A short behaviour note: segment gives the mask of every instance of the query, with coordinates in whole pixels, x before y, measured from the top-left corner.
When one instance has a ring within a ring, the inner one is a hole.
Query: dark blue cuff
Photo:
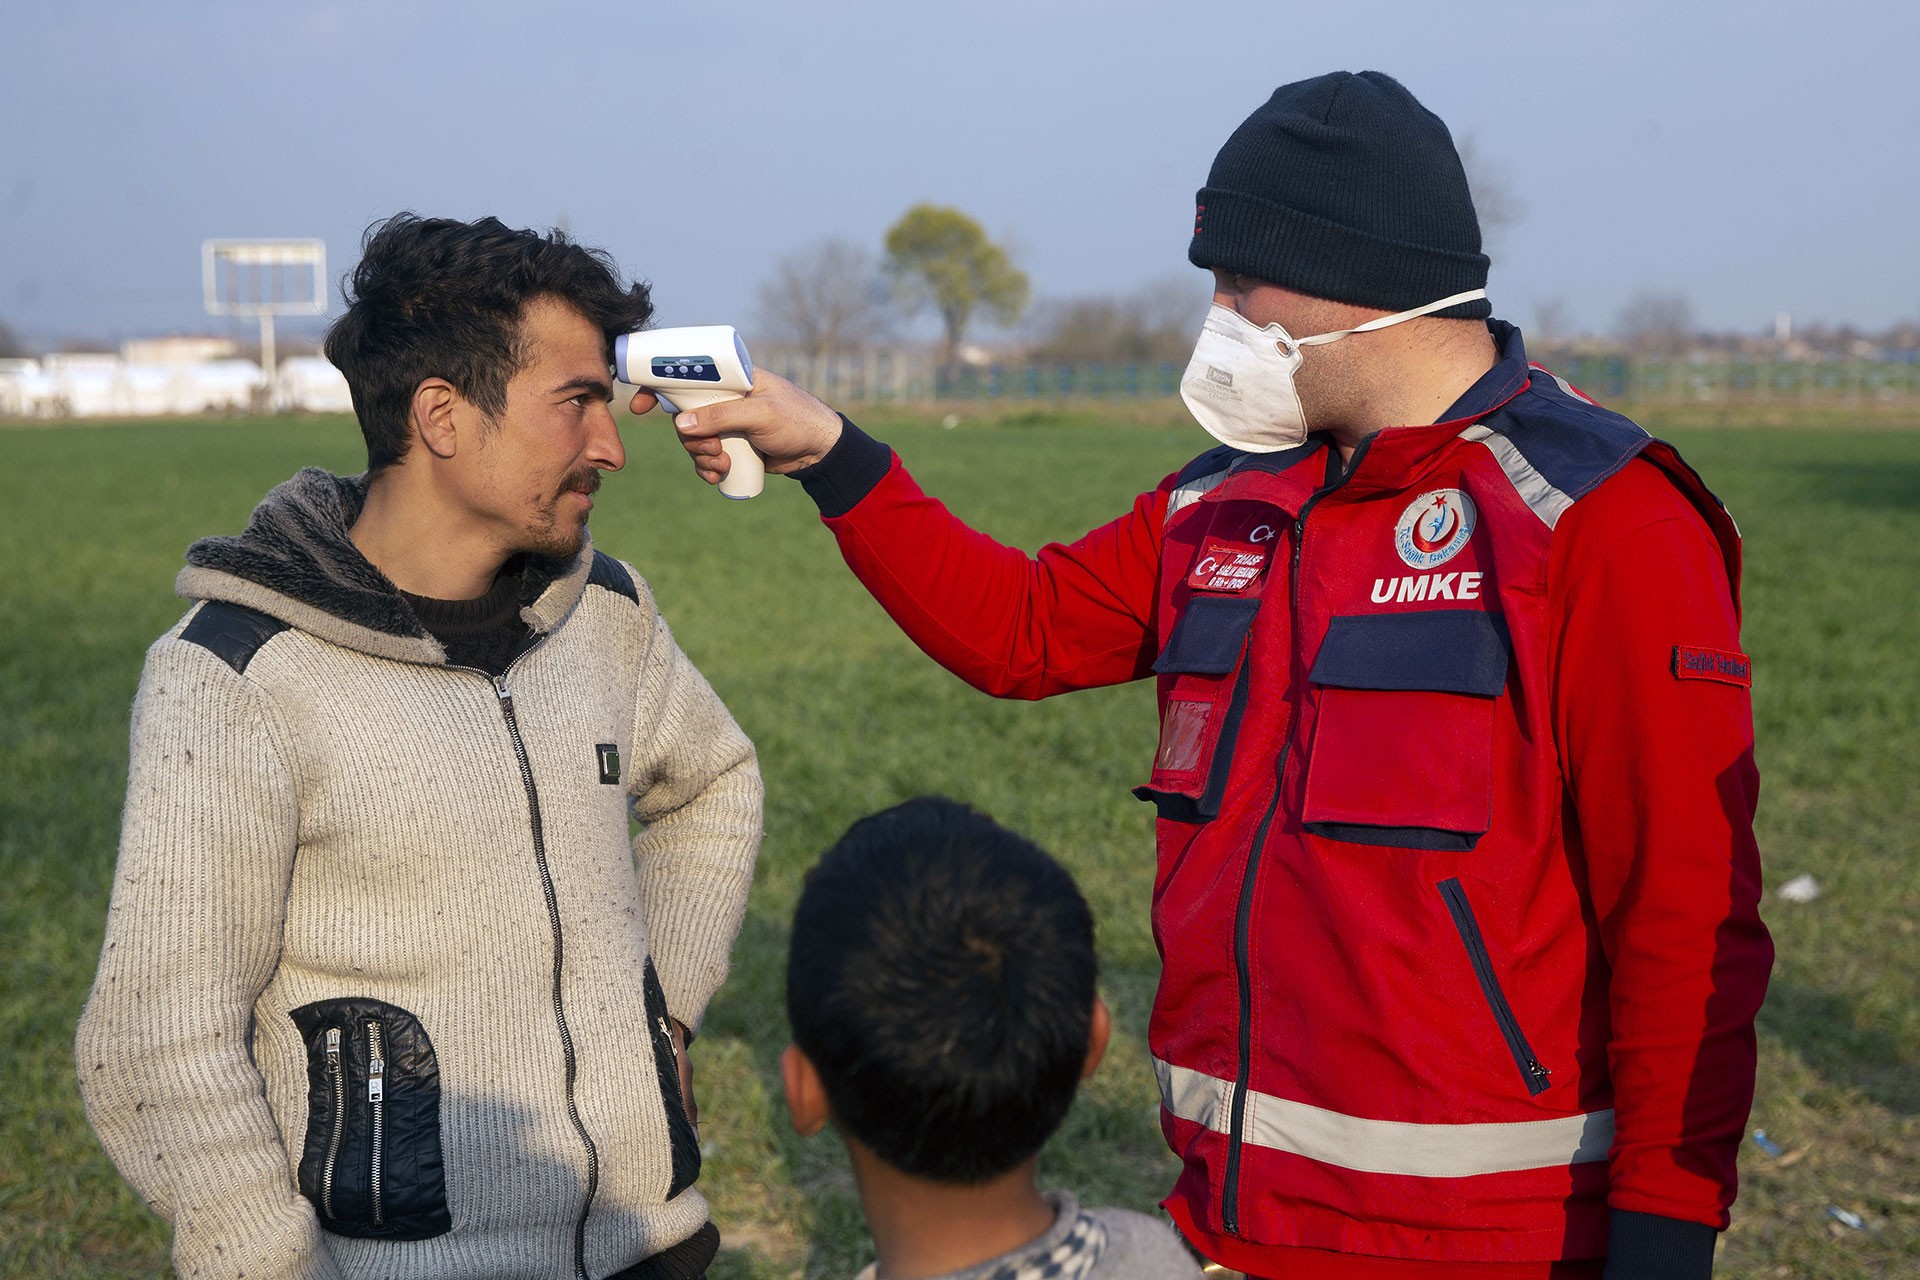
[[[1610,1215],[1609,1246],[1603,1280],[1710,1280],[1717,1234],[1715,1228],[1702,1224],[1638,1212],[1614,1210]]]
[[[791,473],[816,504],[825,519],[845,515],[883,479],[891,467],[892,451],[887,445],[868,436],[841,414],[842,432],[840,438],[819,462]]]

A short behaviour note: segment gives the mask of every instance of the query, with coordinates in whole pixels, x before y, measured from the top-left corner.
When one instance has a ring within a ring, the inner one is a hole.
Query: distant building
[[[129,364],[164,365],[187,365],[232,358],[239,352],[237,345],[233,340],[206,336],[169,336],[165,337],[128,340],[121,345],[121,356]]]
[[[330,361],[318,356],[302,356],[280,361],[274,394],[274,409],[280,412],[351,413],[353,409],[350,392],[344,376]]]

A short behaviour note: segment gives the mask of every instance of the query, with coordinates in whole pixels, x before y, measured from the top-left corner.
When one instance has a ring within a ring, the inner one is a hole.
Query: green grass
[[[1145,917],[1152,872],[1150,813],[1125,793],[1143,774],[1155,732],[1150,687],[1101,690],[1029,706],[978,696],[920,656],[851,579],[797,486],[775,481],[757,502],[728,504],[697,483],[657,417],[628,428],[629,468],[609,481],[594,518],[598,543],[641,567],[687,649],[758,744],[768,785],[767,836],[733,973],[695,1050],[709,1160],[703,1182],[728,1243],[716,1277],[844,1276],[868,1256],[844,1161],[830,1137],[799,1141],[786,1129],[774,1064],[784,1040],[780,984],[787,921],[803,869],[854,817],[919,792],[941,791],[979,805],[1052,847],[1079,875],[1099,918],[1104,987],[1117,1015],[1116,1047],[1047,1154],[1043,1175],[1096,1201],[1148,1207],[1167,1189],[1173,1166],[1158,1137],[1143,1032],[1157,968]],[[1764,785],[1760,830],[1770,886],[1810,871],[1826,890],[1813,904],[1765,903],[1781,959],[1760,1028],[1761,1080],[1754,1120],[1800,1158],[1777,1164],[1744,1147],[1742,1195],[1719,1263],[1722,1276],[1862,1277],[1920,1273],[1920,863],[1913,846],[1919,778],[1920,434],[1821,421],[1817,431],[1750,429],[1693,415],[1669,433],[1732,507],[1747,536],[1747,623]],[[361,451],[350,421],[314,419],[27,428],[0,432],[0,550],[11,576],[0,605],[0,1131],[0,1277],[164,1275],[168,1232],[120,1182],[87,1131],[72,1084],[71,1033],[99,948],[125,771],[126,716],[145,646],[180,614],[170,581],[191,538],[240,528],[259,494],[303,463],[354,469]],[[1103,413],[1010,406],[1011,418],[963,405],[959,431],[875,412],[866,424],[910,459],[920,480],[971,522],[1028,549],[1103,521],[1205,441],[1144,406],[1127,406],[1125,427],[1095,431]],[[1863,1213],[1866,1232],[1831,1224],[1829,1203]]]

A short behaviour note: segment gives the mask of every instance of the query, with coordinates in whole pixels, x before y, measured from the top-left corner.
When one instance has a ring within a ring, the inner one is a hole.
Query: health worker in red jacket
[[[1753,1094],[1754,1028],[1773,954],[1760,918],[1750,673],[1738,636],[1739,537],[1730,518],[1676,451],[1527,361],[1518,330],[1490,317],[1479,228],[1459,158],[1445,125],[1385,74],[1331,74],[1281,87],[1227,139],[1200,194],[1188,257],[1215,277],[1214,301],[1182,388],[1197,421],[1220,442],[1099,529],[1030,558],[964,526],[918,487],[893,452],[790,384],[767,374],[747,399],[679,415],[679,431],[705,479],[726,471],[714,434],[743,431],[775,470],[801,479],[859,579],[929,655],[989,694],[1028,698],[1153,676],[1159,688],[1159,742],[1136,794],[1158,809],[1153,923],[1164,966],[1149,1029],[1166,1138],[1185,1166],[1165,1206],[1201,1253],[1252,1276],[1398,1280],[1438,1277],[1706,1277],[1735,1192],[1735,1154]]]

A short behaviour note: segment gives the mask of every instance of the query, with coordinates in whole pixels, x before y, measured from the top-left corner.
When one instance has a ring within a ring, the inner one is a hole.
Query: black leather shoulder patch
[[[614,558],[596,550],[593,554],[593,560],[588,580],[589,585],[597,586],[623,596],[635,604],[639,604],[637,589],[626,569]]]
[[[275,635],[291,627],[288,623],[247,607],[223,601],[209,601],[203,605],[180,634],[181,640],[201,646],[225,661],[236,673],[243,674],[257,651]]]

